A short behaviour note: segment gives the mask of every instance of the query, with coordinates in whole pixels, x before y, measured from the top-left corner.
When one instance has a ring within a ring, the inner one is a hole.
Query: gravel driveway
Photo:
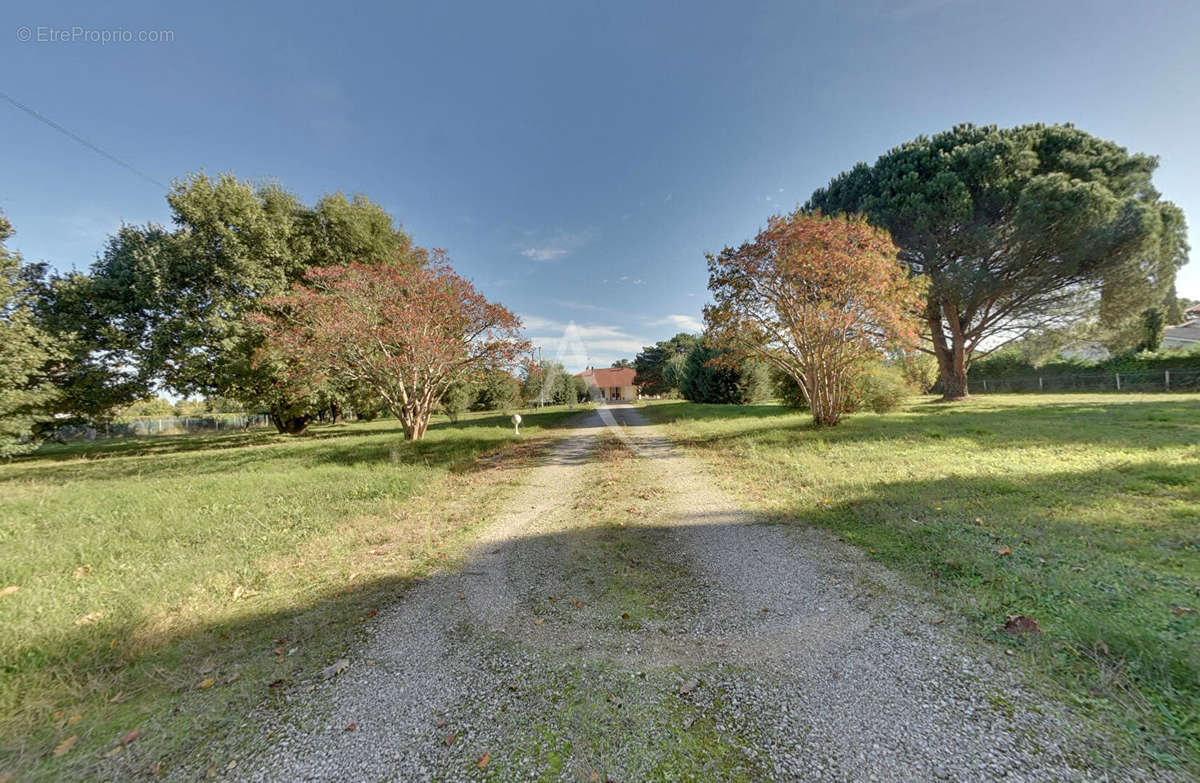
[[[604,413],[585,414],[510,499],[460,571],[427,579],[381,616],[369,643],[351,655],[345,672],[290,694],[290,719],[230,775],[252,780],[826,780],[847,781],[1110,780],[1155,779],[1145,770],[1096,771],[1081,760],[1103,742],[1023,687],[1004,659],[990,662],[956,644],[941,617],[899,580],[829,534],[803,526],[760,525],[631,406],[612,406]]]

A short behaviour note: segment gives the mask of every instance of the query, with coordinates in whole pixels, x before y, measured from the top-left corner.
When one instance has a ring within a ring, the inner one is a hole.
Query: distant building
[[[1200,320],[1200,304],[1196,304],[1191,306],[1184,310],[1185,323],[1186,321]]]
[[[612,368],[598,369],[590,367],[574,376],[583,379],[588,385],[590,394],[607,401],[634,401],[638,399],[638,389],[634,382],[636,371],[632,368]]]
[[[1200,305],[1188,309],[1189,315],[1195,311],[1196,315],[1183,324],[1169,327],[1164,330],[1161,348],[1200,348]]]

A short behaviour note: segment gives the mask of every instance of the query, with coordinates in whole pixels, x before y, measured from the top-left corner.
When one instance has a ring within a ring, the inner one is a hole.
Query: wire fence
[[[982,378],[972,378],[970,384],[971,393],[1045,393],[1110,391],[1115,392],[1145,392],[1200,391],[1200,368],[1195,369],[1073,374],[1052,374],[1029,376]]]
[[[135,437],[210,432],[223,432],[243,430],[270,425],[269,417],[264,414],[219,414],[217,415],[149,418],[140,417],[94,426],[73,426],[61,427],[56,430],[56,436],[63,439],[83,439],[94,440],[98,438]]]

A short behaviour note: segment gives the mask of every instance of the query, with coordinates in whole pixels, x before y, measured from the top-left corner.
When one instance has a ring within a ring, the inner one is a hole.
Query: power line
[[[165,190],[169,190],[169,187],[131,165],[109,153],[31,108],[19,102],[4,92],[0,91],[0,97],[15,107],[95,152],[139,177]]]

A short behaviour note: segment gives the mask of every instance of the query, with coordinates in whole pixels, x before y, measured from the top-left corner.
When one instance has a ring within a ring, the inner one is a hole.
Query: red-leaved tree
[[[284,361],[296,376],[318,380],[331,379],[362,383],[375,391],[402,424],[406,439],[422,439],[432,412],[452,383],[496,368],[510,366],[530,348],[520,333],[520,321],[512,312],[482,296],[471,283],[454,273],[441,251],[434,251],[432,259],[420,263],[369,265],[358,263],[312,269],[301,284],[268,303],[274,314],[260,319],[267,336],[266,352],[276,361]]]
[[[760,356],[794,379],[803,391],[817,424],[832,425],[839,421],[855,379],[868,358],[879,356],[888,344],[914,344],[918,338],[918,321],[923,285],[898,262],[896,248],[886,230],[875,228],[859,217],[829,217],[814,213],[798,212],[787,217],[773,216],[754,241],[708,256],[709,286],[716,303],[705,308],[705,319],[714,338]]]

